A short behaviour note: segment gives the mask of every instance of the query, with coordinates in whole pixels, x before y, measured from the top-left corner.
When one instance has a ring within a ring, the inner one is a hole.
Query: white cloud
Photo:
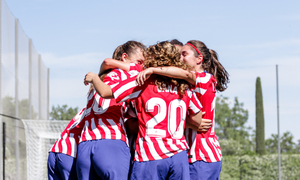
[[[86,73],[90,72],[98,73],[100,65],[105,58],[110,57],[110,55],[103,53],[93,53],[81,54],[63,57],[58,57],[53,54],[49,53],[43,53],[42,58],[45,64],[50,70],[50,106],[54,106],[66,104],[71,107],[80,107],[85,106],[86,100],[86,95],[88,88],[83,84],[83,80]]]

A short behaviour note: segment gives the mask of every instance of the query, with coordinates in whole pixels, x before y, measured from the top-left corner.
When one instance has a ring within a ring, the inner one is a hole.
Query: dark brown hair
[[[183,46],[183,43],[176,39],[174,39],[169,42],[173,45],[176,45]]]
[[[180,59],[180,54],[176,47],[169,42],[168,41],[164,41],[151,46],[147,49],[146,55],[146,59],[144,63],[144,67],[146,68],[151,67],[156,67],[173,66],[181,68],[185,70],[189,70],[189,66],[182,61]],[[178,87],[179,93],[181,95],[183,95],[185,91],[189,86],[187,82],[183,80],[170,78],[165,76],[155,75],[153,76],[157,76],[155,83],[161,90],[165,90],[171,82],[176,86]]]
[[[205,70],[209,73],[210,73],[216,78],[217,82],[216,89],[219,91],[224,91],[226,88],[227,90],[227,83],[229,83],[229,75],[225,68],[224,68],[220,62],[219,62],[217,53],[213,50],[212,49],[208,49],[206,45],[202,42],[197,40],[192,40],[187,42],[193,45],[199,50],[203,57],[203,61],[202,65],[204,69]],[[197,57],[200,55],[199,54],[194,48],[190,48],[194,51],[195,57]]]
[[[144,53],[146,49],[146,46],[139,42],[135,41],[127,41],[127,42],[117,47],[113,54],[112,58],[117,60],[121,60],[123,52],[124,53],[126,53],[129,57],[133,54],[137,52],[138,48],[139,49]]]

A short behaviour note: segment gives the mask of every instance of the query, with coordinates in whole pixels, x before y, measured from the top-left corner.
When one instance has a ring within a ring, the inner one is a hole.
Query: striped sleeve
[[[117,103],[122,102],[124,102],[129,99],[133,99],[137,98],[140,94],[143,86],[138,86],[135,79],[136,79],[136,76],[129,78],[121,82],[117,85],[112,88],[112,90],[114,97],[115,98]]]
[[[195,93],[196,92],[192,92],[191,98],[189,104],[189,114],[193,114],[197,113],[202,110],[202,106],[200,102]]]

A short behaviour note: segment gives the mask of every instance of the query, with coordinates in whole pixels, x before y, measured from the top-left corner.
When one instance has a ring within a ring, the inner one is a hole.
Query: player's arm
[[[192,84],[195,84],[196,80],[196,78],[195,74],[189,71],[179,68],[171,66],[167,67],[151,67],[146,69],[139,73],[139,74],[136,81],[140,85],[142,85],[146,79],[147,80],[150,76],[152,74],[156,74],[165,76],[173,78],[186,80],[188,82]]]
[[[100,70],[99,74],[100,73],[101,74],[107,70],[109,69],[113,69],[117,68],[127,71],[131,70],[130,69],[130,63],[121,61],[119,60],[112,59],[110,58],[106,58],[101,65]]]
[[[84,84],[87,85],[90,83],[92,83],[97,93],[103,98],[113,98],[112,90],[110,86],[104,83],[97,74],[90,72],[85,75]]]
[[[198,131],[198,127],[199,129],[201,124],[202,118],[202,111],[199,111],[199,112],[188,116],[187,120],[186,118],[186,124],[192,128],[192,129],[196,128]]]
[[[200,126],[198,126],[198,127],[190,123],[191,120],[187,120],[185,127],[188,128],[201,132],[205,132],[208,131],[212,124],[211,121],[213,120],[207,119],[203,119],[202,117],[202,120],[200,124]],[[188,116],[187,118],[189,118]]]

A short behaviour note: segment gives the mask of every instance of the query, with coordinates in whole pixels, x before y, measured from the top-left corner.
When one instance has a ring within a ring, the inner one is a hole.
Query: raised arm
[[[84,84],[87,85],[90,83],[92,83],[96,91],[101,97],[106,98],[113,98],[113,96],[112,91],[110,86],[106,84],[101,80],[97,74],[90,72],[85,75]]]
[[[106,58],[101,65],[100,70],[100,74],[101,74],[105,71],[109,69],[112,69],[117,68],[127,71],[131,70],[130,69],[130,64],[127,62],[125,62],[109,58]]]
[[[196,78],[195,74],[189,71],[179,68],[171,66],[167,67],[151,67],[146,69],[139,73],[136,80],[139,85],[142,85],[146,79],[147,80],[150,76],[152,74],[156,74],[165,76],[173,78],[186,80],[188,82],[192,84],[195,84],[196,80]]]

